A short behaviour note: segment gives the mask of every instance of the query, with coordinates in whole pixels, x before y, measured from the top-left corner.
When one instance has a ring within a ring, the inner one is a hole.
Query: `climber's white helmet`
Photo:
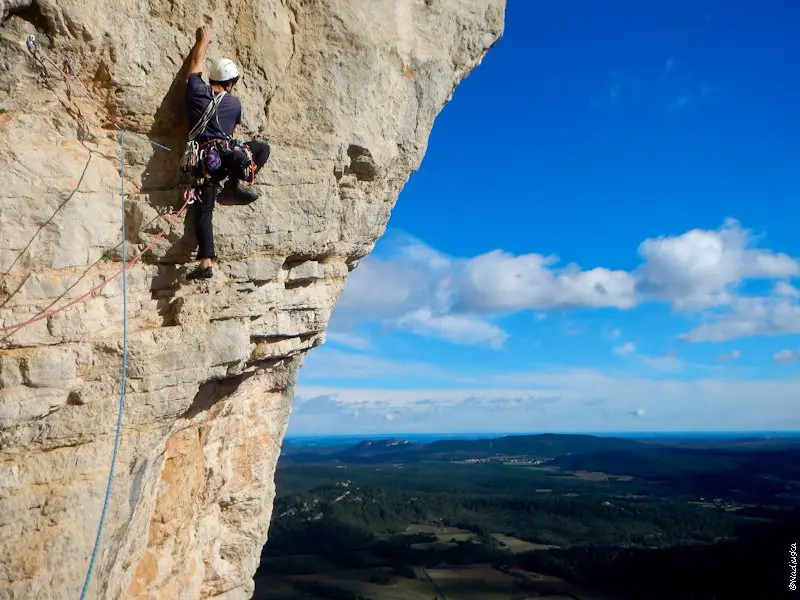
[[[218,60],[212,68],[210,74],[210,78],[212,81],[225,82],[239,77],[239,72],[235,63],[229,59],[224,58],[219,60]]]

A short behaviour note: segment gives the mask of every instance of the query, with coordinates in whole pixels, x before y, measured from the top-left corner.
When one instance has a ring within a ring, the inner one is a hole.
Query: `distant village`
[[[550,457],[542,458],[536,458],[526,455],[517,455],[513,456],[501,455],[497,456],[478,458],[472,458],[456,462],[461,462],[473,464],[502,463],[508,463],[534,465],[539,465],[554,459]]]

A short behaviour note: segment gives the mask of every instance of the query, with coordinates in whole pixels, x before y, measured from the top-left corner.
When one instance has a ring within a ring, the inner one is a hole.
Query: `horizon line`
[[[425,432],[359,432],[331,434],[327,433],[308,433],[286,434],[283,439],[298,438],[335,438],[340,437],[345,438],[379,436],[403,437],[436,436],[458,436],[463,435],[478,436],[482,435],[501,436],[558,435],[626,436],[637,435],[734,435],[750,436],[755,435],[796,435],[800,436],[800,430],[658,430],[654,431],[641,430],[637,431],[540,431],[518,432],[488,431]]]

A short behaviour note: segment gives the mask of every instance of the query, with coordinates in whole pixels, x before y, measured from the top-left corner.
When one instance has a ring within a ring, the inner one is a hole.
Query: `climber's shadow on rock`
[[[188,126],[185,113],[184,100],[186,81],[186,74],[190,57],[187,56],[155,113],[150,138],[171,149],[170,151],[155,147],[142,175],[141,192],[147,196],[147,203],[159,213],[165,215],[171,211],[176,211],[183,203],[180,186],[180,163],[188,133]],[[196,244],[187,209],[182,218],[182,226],[178,223],[166,237],[171,243],[170,247],[160,259],[160,264],[183,264],[192,260],[192,253]],[[159,224],[152,227],[148,233],[158,235],[166,215]]]
[[[241,199],[235,196],[235,195],[229,188],[225,188],[219,194],[217,198],[216,203],[220,205],[233,206],[244,206],[256,203],[258,199]]]

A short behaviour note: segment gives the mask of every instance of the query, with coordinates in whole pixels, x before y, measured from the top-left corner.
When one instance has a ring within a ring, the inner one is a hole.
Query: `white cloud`
[[[677,236],[663,236],[644,240],[638,250],[643,263],[631,272],[600,267],[584,270],[573,263],[559,268],[557,256],[532,253],[517,256],[498,249],[472,258],[450,257],[407,235],[392,235],[382,244],[386,257],[369,256],[349,277],[346,289],[334,313],[333,324],[340,332],[365,319],[372,319],[389,328],[397,328],[462,344],[502,345],[508,335],[491,318],[529,309],[537,312],[537,319],[544,311],[577,308],[604,308],[629,309],[646,300],[670,302],[677,311],[728,310],[707,315],[704,322],[684,336],[685,341],[720,341],[750,335],[772,335],[800,331],[799,291],[784,279],[800,275],[800,263],[787,255],[755,247],[756,237],[730,218],[717,230],[694,229]],[[749,280],[779,279],[774,288],[775,295],[766,299],[741,297],[741,286]]]
[[[302,380],[311,379],[379,379],[384,380],[393,378],[404,379],[411,377],[417,378],[458,381],[469,381],[446,371],[436,366],[424,363],[406,362],[384,359],[368,355],[345,352],[331,348],[323,347],[310,352],[301,369]]]
[[[717,357],[717,360],[725,362],[728,361],[734,361],[740,359],[742,355],[739,350],[732,350],[731,352],[726,354],[722,354]]]
[[[646,412],[645,409],[640,407],[636,409],[633,413],[633,415],[640,418],[645,416]]]
[[[421,308],[396,320],[396,324],[409,331],[422,335],[430,334],[460,344],[487,344],[493,347],[501,347],[508,336],[502,329],[476,316],[465,314],[450,314],[436,315],[428,308]]]
[[[544,309],[586,307],[604,307],[631,308],[635,303],[634,291],[635,283],[633,277],[625,272],[599,268],[584,271],[574,264],[562,269],[555,268],[558,257],[533,254],[515,256],[498,249],[465,262],[456,284],[458,303],[468,310],[479,313],[497,313],[510,312],[526,309]]]
[[[636,348],[635,344],[631,342],[628,342],[620,346],[614,348],[615,353],[621,356],[625,356],[636,352]]]
[[[784,297],[739,297],[732,300],[729,309],[722,313],[712,313],[705,322],[681,337],[687,342],[722,342],[739,338],[758,336],[773,336],[800,333],[800,305],[796,299]]]
[[[371,341],[366,337],[352,333],[333,331],[326,331],[326,340],[329,342],[344,346],[358,350],[369,350],[372,346]]]
[[[665,372],[676,373],[683,371],[686,367],[686,363],[681,359],[675,356],[665,355],[666,356],[654,357],[643,357],[642,359],[645,364],[659,371]]]
[[[681,379],[614,376],[589,369],[566,369],[540,372],[519,372],[481,378],[483,387],[446,387],[408,389],[362,388],[298,385],[292,429],[343,432],[364,431],[399,432],[486,431],[488,427],[496,431],[624,431],[638,427],[630,419],[631,415],[647,416],[648,429],[666,431],[685,430],[784,430],[800,428],[797,404],[800,399],[800,379],[774,380],[703,378],[688,380]],[[395,415],[392,423],[387,423],[386,414]],[[357,410],[359,419],[352,417]]]
[[[384,260],[368,257],[349,275],[344,293],[336,307],[337,314],[344,313],[355,315],[367,314],[378,317],[392,317],[404,314],[409,307],[424,301],[433,295],[434,275],[425,264],[419,264],[397,260]]]
[[[502,345],[508,335],[490,320],[491,316],[523,310],[542,310],[573,307],[609,307],[628,308],[634,304],[634,280],[628,273],[600,268],[585,271],[574,265],[556,269],[557,257],[532,254],[516,256],[498,250],[469,259],[448,257],[411,236],[401,235],[388,239],[389,257],[370,256],[350,275],[343,295],[334,313],[333,322],[338,329],[346,329],[365,317],[375,319],[385,325],[464,344]]]
[[[773,355],[773,361],[779,364],[786,364],[800,361],[800,351],[795,351],[788,349],[784,349],[779,351]]]
[[[645,263],[637,270],[638,290],[644,295],[672,302],[676,309],[695,310],[729,303],[733,300],[737,285],[747,279],[775,279],[799,275],[800,264],[789,256],[766,250],[750,248],[754,241],[751,232],[740,227],[737,221],[728,219],[720,230],[712,231],[695,229],[676,237],[663,236],[646,240],[639,246],[639,252]]]
[[[796,298],[800,297],[800,290],[788,283],[784,281],[779,281],[775,286],[774,291],[774,295],[788,297],[792,298]]]

